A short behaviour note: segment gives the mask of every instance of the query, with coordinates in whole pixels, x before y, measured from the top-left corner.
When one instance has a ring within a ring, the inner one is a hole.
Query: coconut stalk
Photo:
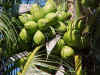
[[[76,55],[74,56],[75,60],[75,69],[76,75],[82,75],[82,56],[80,55]]]
[[[22,72],[22,74],[20,72],[19,75],[26,75],[25,74],[32,60],[37,52],[38,51],[39,51],[42,46],[42,45],[38,46],[37,46],[30,55],[26,63]]]

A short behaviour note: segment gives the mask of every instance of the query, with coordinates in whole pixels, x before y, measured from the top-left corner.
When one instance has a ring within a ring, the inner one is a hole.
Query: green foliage
[[[37,4],[33,4],[29,14],[26,13],[19,16],[20,24],[18,23],[17,25],[17,21],[19,21],[12,18],[11,20],[8,16],[3,15],[3,17],[0,16],[0,31],[3,35],[4,42],[3,46],[1,46],[3,50],[8,50],[4,52],[5,57],[6,56],[12,55],[16,53],[17,53],[17,49],[20,49],[20,51],[25,50],[31,50],[37,45],[45,45],[46,42],[50,40],[58,34],[61,35],[61,39],[58,41],[57,42],[54,49],[52,49],[56,51],[55,52],[52,56],[52,53],[47,57],[46,51],[45,53],[40,53],[40,54],[36,56],[33,52],[28,59],[23,71],[22,74],[24,74],[24,72],[28,71],[28,67],[32,66],[33,65],[29,65],[33,63],[34,67],[37,67],[37,65],[40,69],[45,70],[49,72],[53,72],[58,71],[60,65],[63,65],[66,70],[67,67],[67,71],[64,71],[68,73],[70,68],[73,69],[67,62],[69,61],[69,63],[72,64],[69,60],[75,53],[73,48],[81,49],[86,48],[87,48],[90,37],[86,36],[83,36],[83,32],[86,27],[84,26],[86,26],[83,19],[81,20],[80,21],[81,13],[79,9],[78,10],[79,5],[77,5],[77,8],[75,14],[77,13],[77,20],[71,21],[70,16],[71,18],[71,14],[64,10],[60,7],[57,7],[55,2],[53,0],[49,0],[45,3],[47,4],[42,8]],[[89,7],[93,5],[94,2],[87,0],[89,3],[85,2],[85,0],[81,0],[83,1],[82,4],[86,6],[84,7]],[[22,59],[18,61],[19,62],[15,65],[21,65],[26,62]],[[59,53],[60,53],[62,58],[59,57]],[[38,47],[36,50],[37,53],[38,49]],[[14,23],[16,25],[11,25]],[[42,48],[45,49],[47,48],[45,47]],[[88,21],[89,20],[85,21],[88,22]],[[67,59],[67,60],[64,59],[68,58]],[[21,27],[16,27],[19,26]],[[76,0],[78,1],[80,0]],[[88,17],[87,15],[86,17]],[[22,26],[21,24],[22,22]],[[17,28],[17,32],[16,30]],[[17,33],[18,31],[18,35]],[[64,37],[63,35],[64,33]],[[44,51],[46,50],[42,50]],[[74,62],[73,60],[72,62]],[[29,48],[26,48],[27,47]],[[54,71],[51,71],[52,70]]]
[[[41,74],[46,74],[47,75],[52,74],[56,74],[57,71],[59,71],[63,73],[69,73],[67,74],[71,73],[72,70],[74,73],[74,69],[71,64],[72,63],[69,64],[70,61],[74,61],[73,60],[68,58],[66,61],[66,62],[62,60],[62,59],[55,55],[50,54],[50,55],[47,59],[46,54],[46,50],[45,50],[41,48],[40,50],[40,46],[39,46],[35,48],[29,57],[27,61],[21,74],[21,75],[28,74],[32,74],[33,73],[38,75]],[[68,69],[63,72],[60,70],[59,69],[60,66],[66,66],[63,68],[67,69],[66,68]]]
[[[17,46],[18,41],[17,36],[18,38],[17,33],[15,29],[15,26],[14,26],[12,21],[10,17],[12,16],[10,16],[5,12],[1,12],[0,19],[0,31],[2,34],[1,33],[2,37],[3,35],[2,40],[3,38],[1,46],[3,49],[4,50],[3,55],[6,56],[12,55],[12,54],[17,51],[15,50],[19,48],[17,48],[18,44]]]
[[[14,2],[14,0],[11,1],[7,0],[0,0],[0,5],[1,5],[6,8],[11,8],[13,6]]]

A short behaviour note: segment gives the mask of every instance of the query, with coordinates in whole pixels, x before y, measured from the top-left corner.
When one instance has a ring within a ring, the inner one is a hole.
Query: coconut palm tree
[[[4,0],[1,0],[0,3],[0,4],[3,8],[3,11],[1,12],[0,19],[0,34],[2,34],[2,38],[0,41],[0,47],[1,47],[3,51],[0,51],[0,52],[2,56],[3,57],[9,58],[6,65],[10,64],[13,62],[15,63],[15,66],[11,67],[11,69],[10,69],[6,72],[4,74],[11,71],[12,70],[16,67],[20,67],[21,69],[19,73],[17,74],[22,75],[30,75],[33,73],[36,74],[34,73],[38,74],[37,71],[41,74],[43,73],[43,75],[49,75],[48,72],[53,74],[55,73],[59,73],[59,69],[61,69],[60,72],[66,75],[75,75],[76,72],[76,75],[86,75],[90,74],[92,75],[96,72],[92,73],[94,72],[92,71],[87,70],[92,68],[88,66],[90,65],[91,66],[91,64],[94,65],[94,62],[92,61],[96,60],[91,57],[95,57],[95,51],[99,52],[98,51],[96,48],[94,52],[94,40],[98,40],[100,38],[99,31],[99,24],[98,22],[100,10],[99,1],[91,0],[54,0],[59,3],[58,4],[62,2],[61,7],[65,7],[64,5],[68,4],[67,5],[68,9],[67,9],[72,15],[71,19],[69,19],[73,21],[76,19],[80,19],[87,25],[82,33],[83,36],[86,36],[86,40],[89,37],[90,44],[89,47],[90,48],[83,48],[80,53],[79,51],[75,56],[74,58],[72,57],[66,60],[61,59],[60,57],[53,54],[49,54],[49,58],[47,58],[47,54],[46,53],[47,51],[44,45],[37,46],[36,48],[29,44],[23,45],[23,42],[20,42],[20,40],[18,36],[20,31],[23,26],[23,25],[18,19],[18,13],[17,16],[14,12],[15,15],[12,15],[12,12],[14,7],[12,6],[16,6],[17,3],[20,4],[16,1],[18,0],[13,0],[11,1],[7,0],[4,2],[3,2]],[[14,61],[10,60],[12,58],[14,58]],[[20,56],[20,58],[17,58],[17,56]],[[88,62],[89,62],[87,66],[86,63]],[[95,67],[91,67],[94,69],[91,70],[95,69]],[[91,43],[91,39],[92,41],[92,46]],[[89,59],[91,58],[91,60],[86,60]],[[40,68],[41,70],[37,69]],[[64,9],[61,10],[65,10],[65,8]],[[47,73],[44,71],[47,71]],[[29,73],[29,72],[32,73],[30,74]],[[96,28],[94,29],[95,26]],[[26,50],[26,55],[25,53]],[[35,0],[37,1],[39,0]],[[39,3],[38,1],[37,3]],[[94,32],[95,29],[95,33]],[[84,45],[82,46],[84,47]],[[6,58],[2,58],[4,59]],[[84,71],[85,69],[85,73]],[[29,71],[33,71],[31,72]],[[95,25],[96,23],[96,26]],[[35,50],[32,50],[33,49]]]

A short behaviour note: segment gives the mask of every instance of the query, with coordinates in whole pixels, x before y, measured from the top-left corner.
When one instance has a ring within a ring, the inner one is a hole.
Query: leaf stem
[[[75,57],[75,69],[76,75],[82,75],[82,56],[78,55],[75,55],[74,59]]]
[[[38,50],[41,50],[39,49],[43,46],[41,45],[39,46],[37,46],[33,51],[29,57],[25,65],[21,75],[25,75],[25,73],[27,70],[29,65],[34,57],[34,56]]]

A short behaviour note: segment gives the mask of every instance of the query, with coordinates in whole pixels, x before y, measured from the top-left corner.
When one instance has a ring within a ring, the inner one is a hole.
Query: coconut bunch
[[[81,42],[81,38],[82,39],[86,39],[82,37],[81,36],[80,32],[83,30],[82,25],[80,22],[74,23],[77,25],[73,27],[73,25],[70,20],[71,14],[67,12],[67,9],[66,11],[62,10],[60,10],[61,8],[57,6],[55,2],[52,0],[48,0],[45,5],[45,6],[41,8],[38,4],[33,4],[31,9],[30,12],[31,13],[25,13],[19,16],[20,21],[22,22],[24,26],[23,27],[20,31],[19,36],[21,40],[25,43],[31,42],[31,43],[35,45],[39,45],[44,44],[51,39],[57,34],[60,34],[62,36],[60,40],[57,43],[54,49],[58,55],[59,53],[61,57],[66,58],[70,56],[74,55],[74,51],[73,47],[77,47],[76,48],[80,47],[81,44],[83,46],[84,43],[83,40]]]

